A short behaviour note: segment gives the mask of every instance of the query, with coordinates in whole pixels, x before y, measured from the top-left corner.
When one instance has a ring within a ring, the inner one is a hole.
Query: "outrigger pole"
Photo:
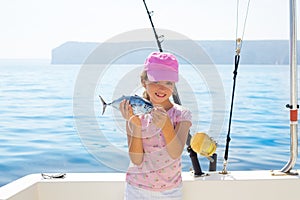
[[[197,153],[193,151],[190,144],[191,136],[190,131],[188,134],[188,138],[186,142],[187,147],[187,151],[189,152],[193,167],[194,171],[194,176],[200,176],[204,174],[201,169],[197,155]],[[158,36],[152,20],[152,14],[154,13],[149,11],[147,6],[145,0],[143,0],[148,16],[150,21],[158,47],[158,48],[160,52],[163,52],[161,45],[162,41],[159,39],[164,37],[163,36]],[[181,102],[176,85],[175,85],[173,93],[173,99],[176,104],[182,105]]]
[[[285,173],[289,173],[290,171],[294,166],[295,165],[298,154],[298,110],[299,106],[297,102],[298,96],[297,98],[298,87],[297,80],[298,82],[297,73],[297,42],[296,35],[297,37],[296,28],[296,0],[290,0],[290,6],[289,4],[290,10],[290,96],[290,103],[285,106],[290,109],[290,159],[286,165],[280,170]]]

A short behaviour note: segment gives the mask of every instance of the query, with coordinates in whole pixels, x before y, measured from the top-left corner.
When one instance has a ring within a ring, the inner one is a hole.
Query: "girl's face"
[[[159,81],[155,82],[147,81],[145,83],[145,87],[150,98],[150,101],[155,104],[160,104],[164,102],[169,99],[169,98],[172,94],[174,89],[175,83],[170,81]]]

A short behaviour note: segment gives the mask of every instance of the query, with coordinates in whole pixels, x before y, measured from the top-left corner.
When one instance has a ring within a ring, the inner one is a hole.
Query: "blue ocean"
[[[139,83],[139,74],[141,67],[136,65],[87,66],[75,65],[53,65],[47,60],[0,60],[0,186],[4,185],[23,176],[33,173],[104,172],[124,172],[128,164],[127,145],[124,122],[116,109],[109,107],[102,116],[102,105],[97,95],[101,95],[108,103],[123,94],[127,95],[140,94],[143,90]],[[290,95],[289,66],[283,65],[240,65],[238,72],[235,92],[228,165],[227,170],[280,170],[289,160],[290,129],[289,124],[289,110],[284,106],[290,103]],[[195,66],[183,65],[181,69],[181,75],[178,90],[183,105],[191,110],[193,114],[193,125],[190,133],[206,132],[217,141],[217,170],[222,170],[227,131],[233,80],[233,66],[229,65],[205,66]],[[184,171],[189,171],[192,167],[188,152],[185,150],[182,157]],[[203,171],[208,171],[208,159],[199,155],[200,164]],[[298,160],[295,167],[299,169],[300,161]]]

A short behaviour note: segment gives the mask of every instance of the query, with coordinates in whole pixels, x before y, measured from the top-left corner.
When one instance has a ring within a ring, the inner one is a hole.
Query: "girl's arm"
[[[165,110],[159,109],[154,113],[153,118],[154,122],[157,126],[161,128],[166,142],[168,152],[171,157],[171,158],[175,159],[181,156],[184,147],[187,139],[189,129],[191,126],[191,122],[189,121],[182,121],[178,123],[174,129],[173,125]]]
[[[181,156],[182,153],[187,139],[189,129],[191,126],[191,122],[187,121],[183,121],[178,123],[175,128],[175,131],[172,124],[169,118],[168,118],[162,130],[165,140],[166,140],[167,150],[170,156],[174,159],[175,159]]]
[[[141,130],[141,126],[140,119],[136,116],[134,116],[129,119],[131,120],[126,122],[126,128],[127,136],[129,151],[129,155],[131,160],[134,164],[139,165],[142,163],[143,159],[143,153],[144,155],[143,147]]]
[[[129,150],[129,155],[131,160],[133,164],[139,165],[142,163],[144,154],[143,147],[141,129],[141,122],[138,116],[133,115],[132,107],[130,106],[129,101],[124,101],[120,103],[120,110],[122,114],[122,115],[126,121],[126,126],[127,138]]]

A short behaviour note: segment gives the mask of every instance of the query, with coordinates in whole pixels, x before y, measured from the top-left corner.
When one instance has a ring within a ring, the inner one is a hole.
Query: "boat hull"
[[[287,175],[279,172],[269,171],[233,171],[225,175],[215,172],[209,173],[205,176],[196,178],[189,172],[183,172],[183,185],[184,199],[203,199],[207,198],[211,199],[240,200],[266,199],[279,200],[285,199],[294,200],[299,199],[300,175]],[[75,200],[117,199],[123,199],[125,184],[125,173],[68,173],[64,179],[45,179],[39,174],[33,174],[26,176],[0,188],[0,200],[66,200],[70,199]]]

